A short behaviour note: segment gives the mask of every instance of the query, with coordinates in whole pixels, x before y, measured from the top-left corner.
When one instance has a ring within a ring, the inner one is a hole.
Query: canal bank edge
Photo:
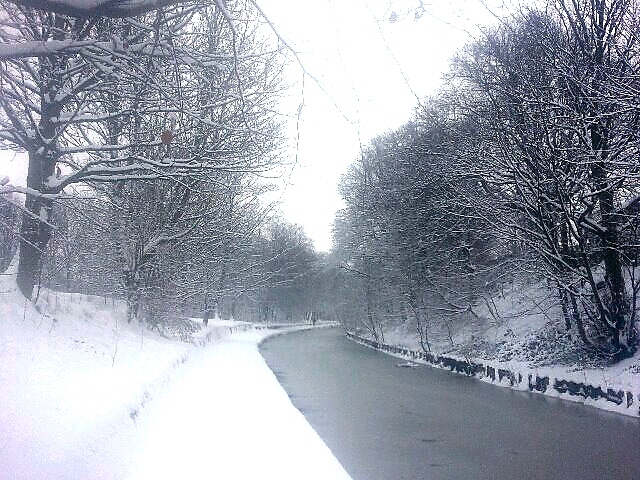
[[[640,417],[640,389],[629,389],[617,388],[611,385],[604,386],[596,386],[583,382],[560,378],[554,375],[544,375],[544,368],[534,370],[526,369],[517,372],[503,365],[493,364],[483,361],[466,359],[432,354],[427,352],[410,350],[406,348],[382,343],[367,339],[347,331],[346,336],[351,340],[363,345],[402,359],[431,366],[478,379],[488,383],[522,391],[529,391],[576,402],[633,417]]]

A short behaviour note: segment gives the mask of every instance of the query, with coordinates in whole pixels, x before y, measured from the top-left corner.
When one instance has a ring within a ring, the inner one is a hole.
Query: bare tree
[[[634,165],[636,161],[638,110],[625,102],[619,92],[636,88],[637,41],[633,33],[635,2],[578,1],[554,3],[555,14],[527,11],[469,48],[457,61],[457,79],[462,81],[463,89],[458,91],[458,98],[467,100],[459,106],[485,135],[469,152],[467,170],[476,174],[483,187],[494,198],[495,212],[493,222],[535,254],[532,266],[558,286],[567,325],[574,322],[583,341],[597,351],[617,359],[630,355],[636,348],[635,305],[630,304],[624,273],[623,255],[626,239],[622,231],[629,219],[620,213],[621,206],[638,195],[638,183]]]
[[[50,237],[53,226],[48,220],[53,200],[61,196],[70,185],[120,182],[169,178],[179,182],[196,175],[220,171],[259,173],[271,168],[275,158],[271,153],[278,140],[278,129],[273,106],[279,73],[276,52],[267,44],[259,44],[250,18],[254,13],[242,3],[220,9],[209,4],[196,9],[180,5],[140,17],[118,20],[77,18],[6,4],[2,18],[1,36],[21,54],[4,60],[0,71],[2,94],[0,98],[0,137],[6,147],[25,150],[29,155],[29,171],[26,189],[4,186],[2,192],[18,191],[27,195],[21,234],[20,264],[18,282],[24,294],[30,297],[41,266],[41,255]],[[45,56],[32,51],[26,45],[43,43],[53,47]],[[237,26],[228,22],[230,16],[238,20]]]

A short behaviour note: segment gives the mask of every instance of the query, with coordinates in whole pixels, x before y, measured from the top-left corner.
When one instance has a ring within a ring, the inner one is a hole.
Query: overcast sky
[[[473,37],[481,35],[479,26],[494,24],[497,17],[508,13],[503,0],[439,0],[432,3],[413,0],[260,0],[259,4],[284,38],[299,54],[306,69],[320,81],[326,94],[309,77],[305,80],[304,99],[301,92],[302,69],[294,67],[289,68],[289,81],[293,84],[290,101],[294,109],[303,102],[299,135],[298,162],[288,180],[281,209],[288,220],[302,225],[319,250],[328,251],[331,245],[331,227],[335,212],[342,205],[336,189],[340,176],[357,157],[361,144],[365,145],[375,136],[398,127],[409,120],[418,101],[436,92],[453,54]],[[295,142],[292,138],[290,154],[295,155]],[[296,137],[293,128],[289,136]]]

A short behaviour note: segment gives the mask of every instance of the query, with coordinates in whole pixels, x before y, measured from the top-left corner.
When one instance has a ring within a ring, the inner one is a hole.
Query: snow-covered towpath
[[[133,479],[187,478],[252,479],[348,479],[347,474],[299,411],[295,409],[257,349],[257,344],[265,335],[264,331],[242,332],[199,351],[182,376],[165,396],[140,415],[138,423],[146,432],[142,450],[129,477]]]

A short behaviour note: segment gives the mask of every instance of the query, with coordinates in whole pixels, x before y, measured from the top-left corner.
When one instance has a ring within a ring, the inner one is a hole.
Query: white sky
[[[304,100],[301,95],[302,69],[291,67],[290,76],[293,110],[304,101],[301,119],[298,161],[283,195],[281,210],[289,221],[302,225],[319,250],[328,251],[331,245],[331,228],[336,210],[342,205],[336,189],[340,177],[358,156],[361,143],[364,147],[373,137],[398,127],[409,120],[418,100],[435,93],[455,51],[480,33],[477,25],[490,25],[497,21],[492,12],[498,15],[506,14],[504,0],[440,0],[432,2],[413,0],[258,0],[262,9],[291,47],[298,52],[306,69],[321,81],[327,96],[310,78],[306,77]],[[422,2],[424,14],[416,20],[415,13]],[[398,19],[394,23],[390,21],[391,12],[396,12]],[[291,141],[291,155],[295,155],[295,142]],[[335,106],[334,101],[349,120],[345,119]],[[296,132],[292,128],[291,137],[295,138]]]

